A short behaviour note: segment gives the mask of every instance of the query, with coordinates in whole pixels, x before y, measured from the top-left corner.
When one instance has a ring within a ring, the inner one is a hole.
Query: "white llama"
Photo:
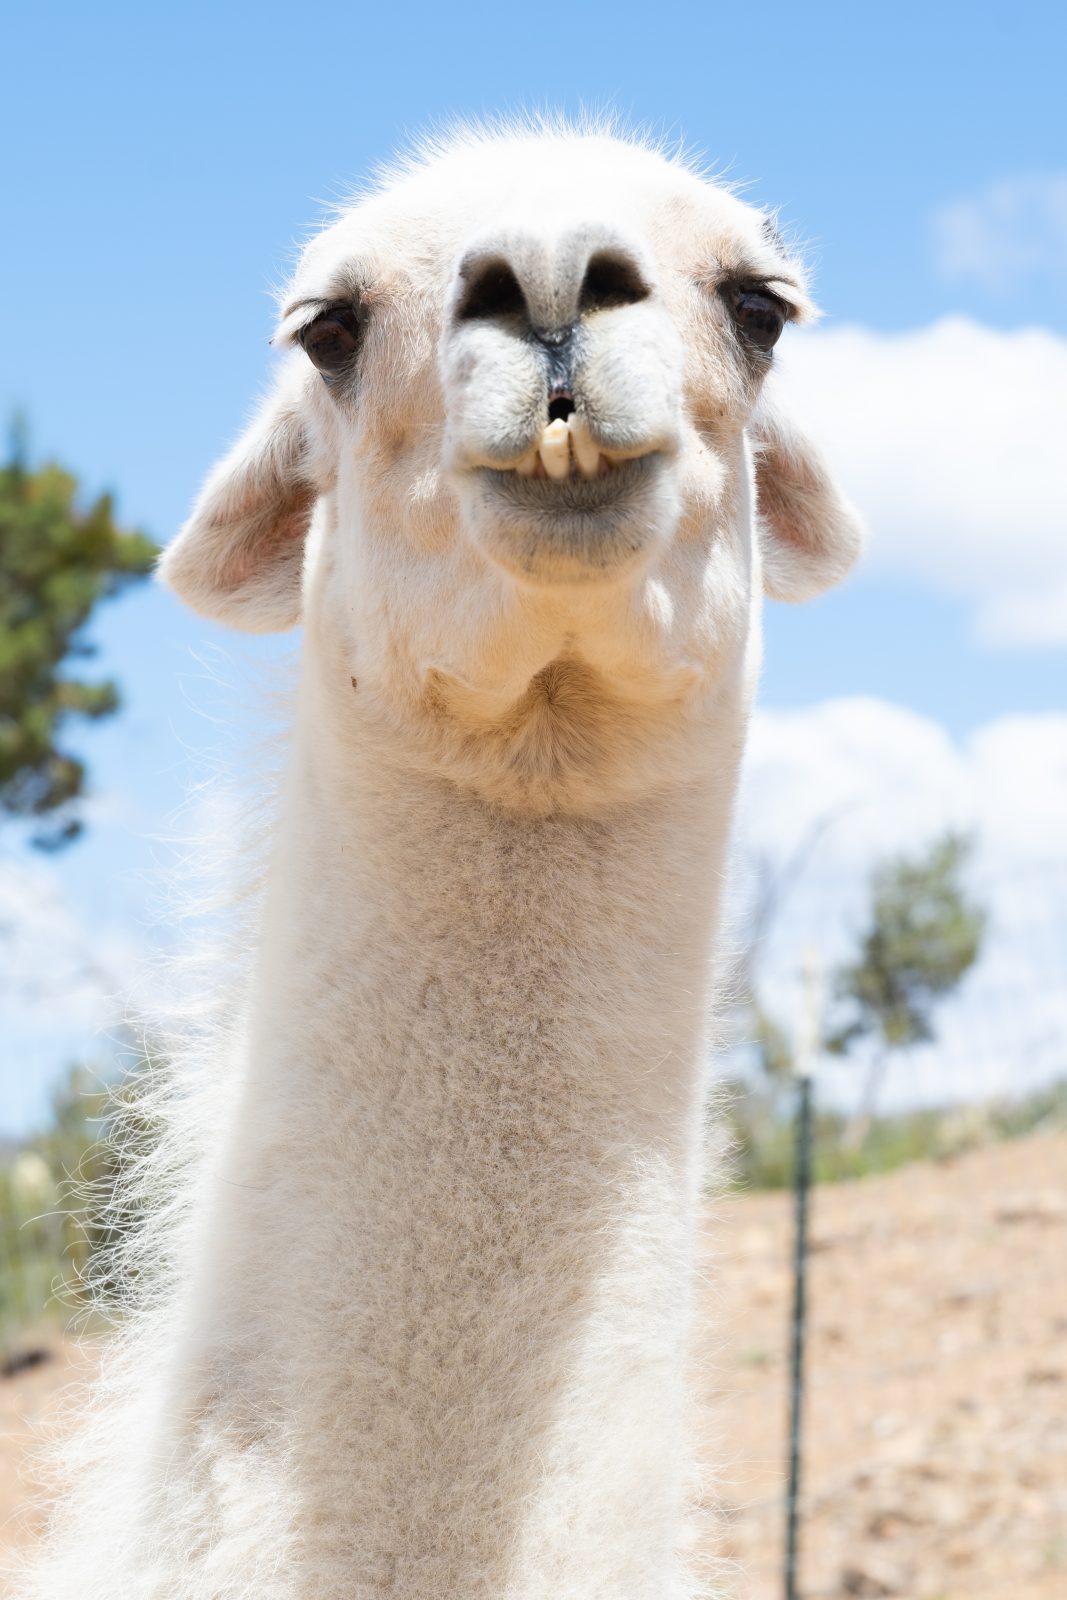
[[[847,572],[859,526],[808,443],[777,416],[763,390],[779,333],[811,312],[801,273],[766,217],[662,153],[608,134],[559,130],[465,135],[410,162],[311,241],[285,299],[277,341],[289,349],[273,398],[213,476],[162,565],[163,578],[201,614],[256,631],[303,625],[302,669],[290,758],[266,872],[252,976],[219,1116],[184,1213],[155,1227],[176,1263],[112,1357],[93,1448],[22,1593],[51,1600],[677,1600],[703,1592],[683,1553],[690,1466],[686,1380],[701,1139],[701,1083],[717,912],[736,775],[760,653],[759,595],[812,596]]]

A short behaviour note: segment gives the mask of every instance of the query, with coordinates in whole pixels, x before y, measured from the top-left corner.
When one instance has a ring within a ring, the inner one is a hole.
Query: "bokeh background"
[[[11,419],[0,520],[6,587],[0,591],[0,736],[16,737],[14,628],[57,598],[27,555],[27,527],[43,516],[64,563],[104,562],[98,497],[110,492],[113,527],[164,543],[178,527],[204,472],[241,426],[269,374],[273,295],[317,219],[419,131],[457,119],[527,110],[606,111],[691,150],[779,219],[810,262],[825,320],[782,345],[781,378],[871,525],[868,558],[846,587],[806,608],[768,607],[766,665],[742,794],[730,944],[736,1004],[714,1074],[732,1080],[737,1192],[720,1212],[714,1414],[731,1463],[718,1488],[737,1594],[777,1594],[783,1464],[792,1112],[798,1039],[808,1037],[815,1074],[817,1202],[802,1593],[1043,1598],[1067,1593],[1067,1292],[1063,1264],[1067,1242],[1067,478],[1067,134],[1062,91],[1067,15],[1054,4],[835,5],[589,4],[579,7],[120,4],[21,6],[4,20],[0,419]],[[101,1092],[137,1054],[124,997],[150,1003],[159,955],[180,938],[165,887],[206,804],[200,785],[257,740],[265,712],[256,684],[283,676],[295,642],[227,637],[133,576],[95,604],[88,589],[66,680],[114,683],[120,709],[66,689],[54,731],[61,751],[85,767],[79,794],[41,819],[17,815],[14,787],[0,788],[0,1329],[5,1363],[0,1474],[9,1538],[33,1536],[20,1510],[23,1436],[65,1371],[68,1289],[98,1241],[69,1218],[64,1174],[77,1168],[107,1186],[111,1156],[91,1147],[107,1120]]]

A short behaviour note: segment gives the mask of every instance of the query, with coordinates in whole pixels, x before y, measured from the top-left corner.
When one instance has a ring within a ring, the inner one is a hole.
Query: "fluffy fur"
[[[30,1600],[306,1600],[688,1600],[700,1587],[682,1552],[690,1460],[685,1386],[700,1159],[701,1083],[717,915],[735,779],[758,662],[760,570],[778,596],[813,594],[849,567],[858,527],[804,438],[774,415],[763,388],[769,361],[744,345],[724,289],[737,280],[770,286],[794,318],[810,313],[802,275],[763,216],[661,152],[602,133],[553,128],[460,137],[400,168],[311,242],[283,302],[278,341],[293,346],[262,415],[211,476],[162,576],[202,613],[251,629],[304,624],[298,708],[256,924],[252,969],[221,1059],[172,1099],[170,1203],[156,1207],[138,1248],[158,1268],[105,1376],[75,1487],[22,1594]],[[551,372],[538,330],[577,327],[570,381],[578,414],[624,467],[586,487],[517,479],[510,469],[544,427]],[[334,305],[358,306],[364,329],[358,364],[327,384],[298,347],[301,330]],[[520,309],[469,318],[463,298],[487,262],[505,262],[523,291]],[[615,304],[583,301],[590,261],[607,256],[642,287]]]

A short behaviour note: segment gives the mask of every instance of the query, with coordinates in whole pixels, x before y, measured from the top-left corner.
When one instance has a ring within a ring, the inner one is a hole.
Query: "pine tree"
[[[96,606],[151,570],[157,548],[142,532],[121,530],[114,521],[111,498],[104,494],[86,510],[79,509],[76,479],[55,464],[28,470],[20,430],[15,428],[8,460],[0,469],[0,810],[15,818],[40,820],[33,842],[52,849],[74,838],[82,830],[75,803],[84,792],[85,765],[60,744],[63,730],[70,717],[102,718],[112,714],[120,703],[114,681],[87,681],[74,665],[94,654],[84,629]]]

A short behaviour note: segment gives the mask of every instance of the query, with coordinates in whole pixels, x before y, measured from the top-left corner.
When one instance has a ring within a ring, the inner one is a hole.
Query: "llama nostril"
[[[569,391],[556,391],[549,397],[548,412],[549,422],[562,421],[567,421],[574,412],[575,408],[573,397]]]

